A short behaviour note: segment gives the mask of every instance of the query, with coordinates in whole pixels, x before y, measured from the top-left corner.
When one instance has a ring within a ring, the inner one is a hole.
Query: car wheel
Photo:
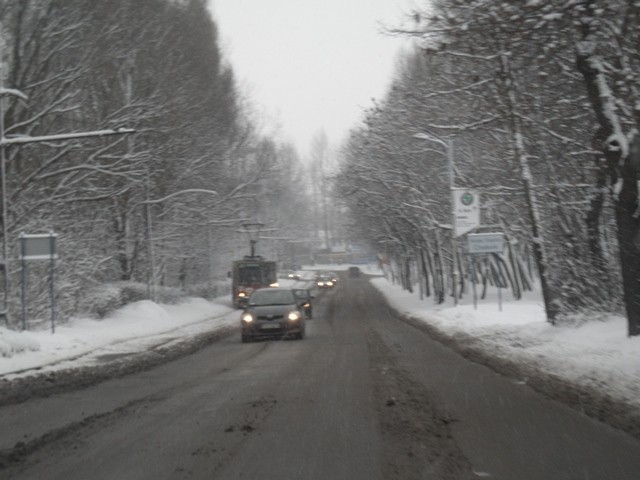
[[[241,339],[243,344],[244,343],[249,343],[253,340],[252,339],[249,335],[242,334]]]

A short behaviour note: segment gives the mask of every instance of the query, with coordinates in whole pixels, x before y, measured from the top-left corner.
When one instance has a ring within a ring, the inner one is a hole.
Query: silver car
[[[293,290],[288,288],[263,288],[253,291],[241,316],[241,334],[242,342],[248,342],[261,337],[285,336],[300,339],[305,337],[305,316],[303,312],[303,302],[295,295]]]

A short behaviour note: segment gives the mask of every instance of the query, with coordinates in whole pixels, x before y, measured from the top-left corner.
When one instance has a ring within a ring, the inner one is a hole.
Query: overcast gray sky
[[[408,41],[381,34],[381,24],[398,25],[415,4],[424,4],[419,0],[210,0],[211,9],[220,30],[220,39],[227,58],[233,66],[240,83],[247,91],[258,111],[266,116],[269,125],[279,125],[285,139],[291,141],[303,155],[307,154],[313,135],[323,128],[332,144],[336,145],[346,136],[348,129],[362,117],[362,111],[372,105],[371,98],[382,98],[390,79],[399,48]]]

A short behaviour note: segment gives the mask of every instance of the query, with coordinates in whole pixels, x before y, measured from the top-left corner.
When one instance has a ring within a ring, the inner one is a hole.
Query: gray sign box
[[[488,233],[470,234],[467,236],[468,242],[468,253],[471,254],[494,253],[501,253],[504,248],[504,235],[501,231],[497,233]]]
[[[24,234],[20,236],[20,259],[25,260],[49,260],[57,258],[56,247],[56,234],[44,234],[28,235]]]

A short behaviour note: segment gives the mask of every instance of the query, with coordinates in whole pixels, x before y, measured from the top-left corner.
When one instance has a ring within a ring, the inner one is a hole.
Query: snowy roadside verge
[[[176,305],[160,305],[146,300],[129,304],[102,320],[88,319],[73,319],[68,323],[57,328],[55,335],[48,331],[18,333],[0,329],[0,343],[4,342],[0,358],[0,404],[13,403],[73,388],[81,388],[108,379],[143,370],[188,354],[218,340],[237,328],[238,312],[225,302],[217,303],[198,298],[189,298]]]
[[[54,335],[50,330],[15,332],[0,326],[0,405],[14,403],[71,389],[82,388],[112,378],[143,370],[194,352],[222,338],[239,329],[239,311],[232,306],[230,294],[209,301],[199,297],[186,297],[176,304],[159,304],[146,300],[135,301],[113,311],[100,320],[93,318],[73,318],[68,322],[57,327]],[[280,283],[291,286],[307,285],[309,280],[306,276],[303,283],[283,278]]]
[[[519,383],[524,383],[543,394],[607,424],[640,438],[640,338],[628,338],[626,334],[626,320],[620,316],[610,315],[596,319],[575,316],[572,323],[554,327],[545,321],[541,300],[534,297],[518,301],[506,299],[500,313],[496,297],[479,302],[476,310],[468,298],[455,308],[451,304],[435,305],[430,297],[420,301],[418,294],[408,292],[382,278],[370,280],[406,322],[426,331],[433,337],[471,360],[485,365]]]

